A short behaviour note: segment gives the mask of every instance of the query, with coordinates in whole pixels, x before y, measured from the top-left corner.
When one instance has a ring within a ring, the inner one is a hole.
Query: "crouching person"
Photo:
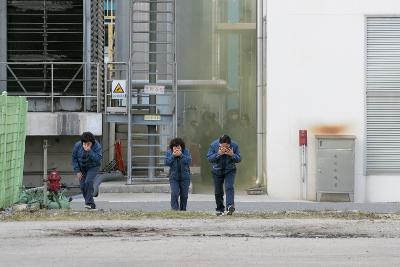
[[[101,165],[102,153],[101,145],[96,141],[94,135],[90,132],[84,132],[81,136],[81,140],[75,143],[73,150],[72,157],[72,164],[77,178],[80,182],[81,191],[85,200],[85,209],[97,209],[93,198],[93,183],[94,179],[98,173],[100,165]]]
[[[180,138],[176,138],[170,141],[169,149],[166,151],[165,164],[170,167],[169,179],[171,191],[171,210],[177,210],[186,211],[187,202],[190,183],[190,168],[189,168],[192,159],[189,150],[185,148],[185,142]]]

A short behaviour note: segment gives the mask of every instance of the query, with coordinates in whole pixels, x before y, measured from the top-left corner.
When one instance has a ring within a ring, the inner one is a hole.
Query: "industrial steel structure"
[[[193,174],[199,174],[198,168],[205,170],[203,155],[207,143],[224,131],[231,131],[235,138],[241,138],[257,149],[257,158],[244,163],[250,171],[239,176],[244,186],[256,185],[261,186],[266,184],[265,153],[265,126],[264,122],[265,88],[265,14],[262,0],[219,1],[173,0],[92,0],[88,1],[78,0],[61,1],[45,0],[26,1],[18,0],[0,2],[0,46],[8,49],[0,49],[0,91],[5,90],[12,95],[26,95],[29,101],[27,155],[25,174],[29,181],[40,176],[41,157],[39,141],[45,136],[49,141],[50,167],[58,167],[63,175],[72,177],[69,166],[70,145],[81,132],[89,130],[101,137],[105,156],[104,163],[112,161],[114,156],[113,146],[116,140],[122,141],[127,169],[126,184],[147,183],[167,183],[167,170],[163,165],[163,159],[169,140],[175,136],[184,136],[194,155]],[[114,99],[113,81],[126,81],[126,99]],[[230,121],[230,115],[235,113],[247,121]],[[207,133],[207,128],[214,128],[214,135],[203,138]],[[29,187],[38,182],[26,182]],[[71,179],[69,185],[75,184]]]

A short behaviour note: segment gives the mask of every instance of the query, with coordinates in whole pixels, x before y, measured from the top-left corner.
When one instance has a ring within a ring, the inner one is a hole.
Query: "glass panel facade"
[[[255,185],[256,165],[256,40],[256,0],[177,0],[177,44],[178,80],[183,80],[178,88],[178,135],[183,137],[192,154],[193,160],[193,191],[199,193],[212,191],[211,169],[206,157],[210,143],[224,133],[228,134],[239,144],[243,160],[238,166],[238,170],[236,178],[236,188],[242,190]]]

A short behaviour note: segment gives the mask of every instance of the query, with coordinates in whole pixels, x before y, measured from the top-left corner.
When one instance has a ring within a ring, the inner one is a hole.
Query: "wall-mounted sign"
[[[112,99],[126,99],[126,80],[113,80],[112,83]]]
[[[153,114],[155,115],[151,114],[153,115],[144,115],[144,120],[147,121],[159,121],[161,120],[161,116],[159,115]]]
[[[144,93],[147,94],[153,94],[151,95],[160,94],[164,94],[165,86],[157,85],[145,85],[144,88]]]

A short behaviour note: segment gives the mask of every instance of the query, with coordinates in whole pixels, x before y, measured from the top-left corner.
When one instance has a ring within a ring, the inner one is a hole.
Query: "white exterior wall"
[[[315,200],[316,157],[315,148],[315,134],[343,134],[356,136],[355,157],[355,193],[354,198],[356,202],[372,201],[370,202],[400,201],[400,176],[365,176],[364,160],[365,130],[365,15],[400,15],[400,0],[267,0],[267,160],[268,192],[271,197],[287,199],[300,199],[300,161],[298,139],[298,129],[308,129],[308,153],[309,157],[308,180],[308,200]]]

